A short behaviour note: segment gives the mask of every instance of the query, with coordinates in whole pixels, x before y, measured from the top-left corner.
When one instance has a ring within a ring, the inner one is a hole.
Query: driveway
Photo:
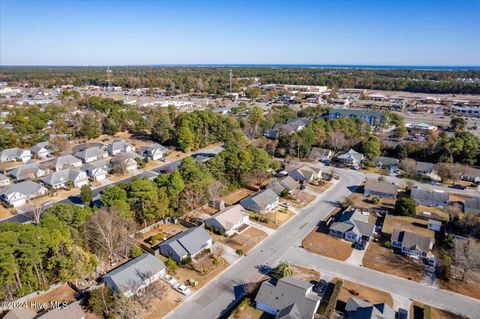
[[[364,257],[369,243],[367,243],[367,245],[365,249],[363,250],[353,249],[353,250],[349,258],[345,260],[345,262],[351,265],[360,266],[362,266]]]

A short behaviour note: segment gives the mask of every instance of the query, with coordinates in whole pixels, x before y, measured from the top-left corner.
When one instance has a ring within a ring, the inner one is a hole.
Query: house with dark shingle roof
[[[279,197],[271,188],[266,188],[255,193],[246,198],[241,200],[240,203],[246,210],[252,211],[260,213],[266,213],[274,209],[278,204]]]
[[[292,318],[313,319],[320,303],[320,297],[312,291],[313,285],[307,282],[289,277],[283,277],[276,282],[268,281],[263,282],[255,298],[256,308],[276,317],[274,318]]]
[[[480,214],[480,197],[477,197],[473,198],[465,199],[464,206],[464,211],[467,213]]]
[[[413,188],[411,191],[411,196],[415,201],[418,204],[433,207],[446,207],[450,201],[450,197],[448,193],[439,191],[422,189],[420,188]]]
[[[370,241],[374,233],[375,225],[368,223],[368,215],[363,213],[359,210],[354,208],[350,208],[343,213],[338,220],[332,223],[329,229],[329,234],[336,237],[343,238],[349,241],[355,242],[366,241]]]
[[[179,263],[187,257],[194,258],[197,254],[206,249],[211,247],[213,243],[212,237],[208,233],[201,225],[187,230],[174,236],[159,244],[158,246],[160,253],[166,257],[171,258]]]
[[[102,281],[111,289],[122,294],[126,297],[130,297],[136,294],[149,285],[165,275],[165,265],[159,258],[147,253],[145,253],[140,256],[127,262],[103,276]]]
[[[300,183],[298,182],[290,176],[286,176],[271,182],[267,187],[272,190],[279,196],[281,196],[284,191],[288,192],[290,194],[296,189],[300,186]]]
[[[392,247],[396,248],[401,250],[401,252],[413,258],[424,258],[430,261],[434,262],[435,258],[429,251],[433,248],[434,242],[434,238],[426,236],[416,233],[395,228],[392,233],[391,240]]]
[[[289,176],[290,176],[297,181],[310,183],[316,179],[321,178],[322,174],[321,170],[319,168],[313,167],[307,165],[303,165],[299,167],[291,167],[288,172]]]
[[[350,297],[347,302],[345,309],[347,315],[347,319],[396,319],[396,312],[390,307],[385,303],[372,304],[370,303],[355,297]]]
[[[398,169],[399,161],[398,159],[389,157],[384,157],[378,156],[373,158],[373,161],[378,168],[383,169],[396,170]]]
[[[434,164],[433,163],[423,162],[418,162],[420,161],[416,162],[416,172],[418,176],[428,177],[429,178],[436,181],[440,181],[441,179],[438,175]]]
[[[398,193],[398,187],[394,184],[389,183],[384,181],[380,181],[372,179],[368,179],[364,187],[364,194],[368,196],[375,196],[387,198],[396,198]]]

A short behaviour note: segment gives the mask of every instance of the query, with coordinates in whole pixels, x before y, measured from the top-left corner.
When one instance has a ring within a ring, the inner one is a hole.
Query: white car
[[[176,284],[178,285],[174,285],[173,288],[174,289],[182,294],[186,296],[190,294],[191,292],[191,291],[187,286],[180,284]]]

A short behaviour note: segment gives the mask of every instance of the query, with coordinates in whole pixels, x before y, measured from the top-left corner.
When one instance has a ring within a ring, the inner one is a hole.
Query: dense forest
[[[407,69],[370,69],[336,68],[278,67],[178,67],[156,66],[123,66],[121,67],[111,67],[113,85],[131,88],[161,88],[173,93],[185,93],[192,92],[222,95],[228,91],[230,69],[233,69],[234,80],[234,89],[250,83],[249,78],[257,77],[264,83],[304,84],[309,85],[326,85],[332,88],[359,88],[434,93],[480,93],[480,83],[464,82],[458,79],[480,79],[480,70],[429,70]],[[107,81],[106,72],[106,67],[15,67],[3,67],[0,71],[0,81],[7,81],[20,84],[27,83],[37,86],[51,87],[57,85],[71,84],[76,86],[89,85],[106,85]]]

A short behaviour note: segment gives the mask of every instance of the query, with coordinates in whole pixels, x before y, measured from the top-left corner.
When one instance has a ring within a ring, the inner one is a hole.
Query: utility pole
[[[232,94],[232,90],[233,76],[232,71],[230,68],[229,75],[229,93]]]

